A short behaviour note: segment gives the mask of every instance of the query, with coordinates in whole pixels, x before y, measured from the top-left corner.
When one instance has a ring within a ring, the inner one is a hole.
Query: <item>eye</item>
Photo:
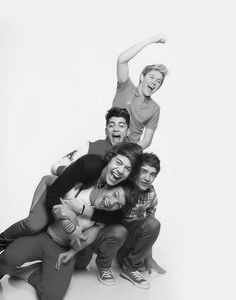
[[[125,170],[130,173],[131,172],[131,168],[129,167],[125,167]]]

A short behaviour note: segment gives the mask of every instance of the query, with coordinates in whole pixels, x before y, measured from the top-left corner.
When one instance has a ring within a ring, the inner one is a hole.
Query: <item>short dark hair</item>
[[[168,70],[167,67],[162,64],[154,64],[152,65],[148,65],[142,70],[144,71],[142,71],[140,76],[142,75],[144,76],[153,70],[156,71],[160,72],[162,75],[163,77],[162,84],[164,80],[166,75],[168,74]],[[141,80],[140,81],[141,83]]]
[[[160,161],[156,154],[155,154],[151,152],[145,152],[144,154],[143,152],[142,159],[142,166],[146,164],[147,165],[151,167],[154,167],[156,169],[157,173],[158,174],[160,170]]]
[[[130,121],[130,116],[128,111],[126,110],[128,109],[117,107],[112,107],[111,109],[107,111],[105,118],[106,118],[106,126],[108,125],[109,121],[112,117],[120,117],[124,118],[126,122],[128,127],[129,127]]]
[[[137,177],[140,171],[140,169],[142,161],[142,156],[143,152],[142,147],[135,143],[126,142],[122,142],[112,146],[106,153],[104,158],[107,163],[114,157],[117,155],[122,155],[126,157],[130,160],[132,169],[131,173],[129,177],[133,179]]]

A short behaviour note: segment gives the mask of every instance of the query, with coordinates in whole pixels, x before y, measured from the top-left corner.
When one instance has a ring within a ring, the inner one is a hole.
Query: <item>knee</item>
[[[148,228],[151,232],[157,236],[159,235],[161,225],[160,222],[156,219],[152,217],[148,217],[146,220],[146,226],[148,226]]]
[[[15,256],[7,255],[5,250],[1,255],[0,258],[0,265],[1,275],[9,274],[13,270],[17,267],[17,261],[16,256]],[[16,255],[16,253],[14,254]]]
[[[43,176],[40,182],[40,185],[43,185],[47,187],[53,184],[55,180],[57,177],[58,176],[50,175],[46,175],[44,176]]]
[[[114,227],[113,225],[109,233],[109,236],[118,243],[121,244],[123,244],[126,239],[127,235],[127,230],[124,226],[120,225],[115,225]]]
[[[46,225],[39,223],[41,222],[38,222],[29,216],[30,217],[28,217],[22,221],[23,223],[23,227],[24,225],[25,230],[27,230],[28,235],[34,235],[40,232],[45,226]]]

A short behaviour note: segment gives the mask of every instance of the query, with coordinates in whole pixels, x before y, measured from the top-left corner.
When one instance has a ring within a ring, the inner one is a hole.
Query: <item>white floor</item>
[[[127,300],[148,300],[152,299],[165,300],[174,299],[171,295],[173,291],[170,287],[170,273],[168,272],[163,275],[154,272],[151,274],[144,273],[144,275],[151,283],[151,288],[148,290],[143,290],[134,286],[128,281],[120,277],[118,267],[115,263],[112,269],[116,278],[116,285],[111,287],[103,286],[97,279],[96,267],[94,261],[94,256],[87,270],[74,273],[70,286],[65,297],[65,300],[70,300],[81,299],[85,300],[96,299],[110,299],[114,300],[118,299]],[[9,276],[5,276],[1,281],[0,286],[0,300],[14,300],[18,299],[31,300],[38,299],[33,287],[27,283],[21,280],[10,278]],[[78,297],[82,295],[83,299]]]

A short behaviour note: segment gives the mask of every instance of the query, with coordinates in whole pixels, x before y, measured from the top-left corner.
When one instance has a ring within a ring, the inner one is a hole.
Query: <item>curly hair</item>
[[[132,178],[133,181],[138,175],[139,174],[142,161],[142,156],[143,152],[142,147],[135,143],[123,142],[115,145],[110,148],[106,153],[104,159],[108,164],[112,158],[118,155],[121,155],[127,157],[130,161],[132,170],[130,175],[129,178]]]

